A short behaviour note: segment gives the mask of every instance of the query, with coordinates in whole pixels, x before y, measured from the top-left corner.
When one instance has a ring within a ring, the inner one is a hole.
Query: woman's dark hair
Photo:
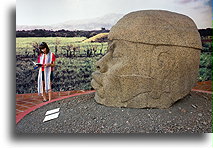
[[[43,52],[41,50],[42,49],[46,48],[46,53],[48,54],[50,50],[46,42],[41,42],[39,46],[40,51],[41,51],[42,54]]]

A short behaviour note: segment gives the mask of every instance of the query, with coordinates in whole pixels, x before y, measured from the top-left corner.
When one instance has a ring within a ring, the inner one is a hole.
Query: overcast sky
[[[71,20],[77,20],[100,17],[112,13],[126,14],[130,12],[140,10],[155,9],[159,9],[171,11],[187,15],[194,20],[196,24],[199,29],[204,28],[210,28],[212,25],[212,8],[211,0],[16,0],[16,25],[48,25],[53,24],[60,23]]]

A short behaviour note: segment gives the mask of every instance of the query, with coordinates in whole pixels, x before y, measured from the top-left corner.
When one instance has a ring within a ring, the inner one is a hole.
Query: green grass
[[[32,44],[34,43],[38,43],[38,44],[42,42],[46,42],[53,53],[55,52],[55,47],[57,44],[59,54],[66,54],[66,51],[62,51],[63,47],[71,46],[76,47],[80,50],[80,53],[84,53],[85,51],[86,50],[94,47],[98,50],[103,49],[101,48],[106,49],[107,47],[107,43],[83,43],[82,41],[86,39],[86,37],[71,37],[73,38],[67,37],[29,37],[27,38],[16,38],[16,55],[24,55],[27,53],[31,55],[32,53],[33,55],[33,48]]]

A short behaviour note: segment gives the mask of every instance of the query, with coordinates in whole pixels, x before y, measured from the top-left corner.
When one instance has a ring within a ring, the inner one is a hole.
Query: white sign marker
[[[43,122],[48,121],[53,119],[58,118],[59,114],[59,112],[54,114],[49,115],[44,118]]]
[[[49,115],[54,113],[59,112],[60,108],[58,108],[51,110],[47,111],[45,115]]]
[[[57,118],[58,118],[59,114],[60,114],[59,110],[61,109],[59,108],[55,108],[57,109],[50,110],[46,112],[45,117],[43,121],[44,122]]]

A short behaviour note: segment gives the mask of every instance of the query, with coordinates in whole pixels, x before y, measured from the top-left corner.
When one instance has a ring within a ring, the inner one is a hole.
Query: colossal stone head
[[[169,108],[173,103],[187,95],[196,82],[197,80],[199,66],[201,43],[200,37],[195,23],[187,16],[167,11],[155,10],[146,10],[129,13],[122,18],[112,27],[108,36],[108,50],[105,56],[104,56],[96,63],[97,69],[92,75],[92,87],[96,90],[95,99],[98,103],[108,106],[139,108]]]

